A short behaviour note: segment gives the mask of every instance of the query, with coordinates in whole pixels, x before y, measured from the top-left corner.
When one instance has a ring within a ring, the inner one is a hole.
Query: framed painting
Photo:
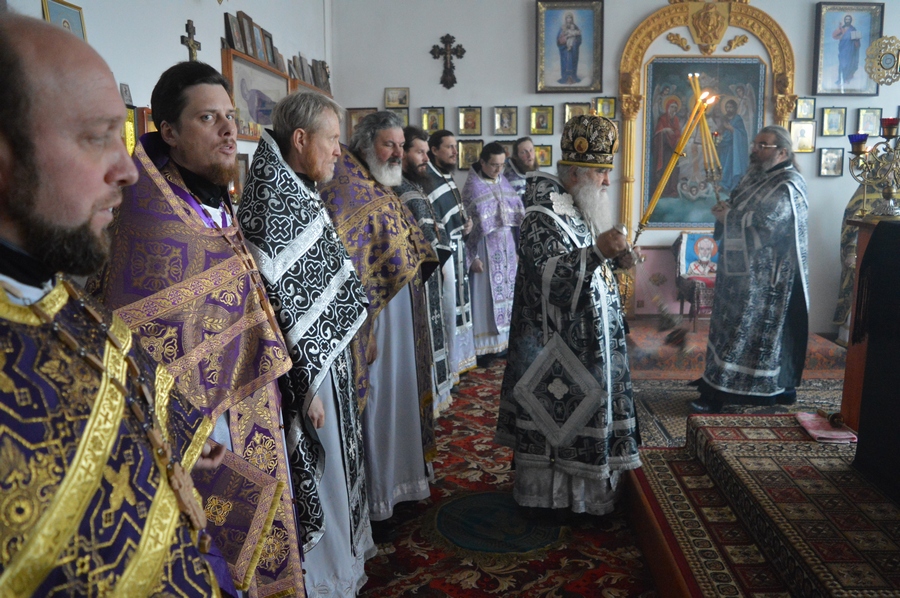
[[[815,118],[815,98],[798,98],[795,111],[795,118],[799,120],[807,120]]]
[[[126,105],[126,119],[123,124],[122,137],[129,155],[133,155],[137,139],[136,108],[132,106]]]
[[[138,138],[147,133],[158,131],[152,118],[152,113],[150,107],[138,107],[136,110],[136,120],[137,134]]]
[[[267,30],[261,29],[266,56],[265,60],[272,67],[278,68],[277,63],[277,57],[276,59],[272,36]]]
[[[73,33],[87,43],[87,40],[82,8],[63,0],[42,0],[43,14],[44,20],[59,26]]]
[[[409,108],[400,108],[390,107],[385,109],[386,111],[394,113],[398,115],[403,123],[403,128],[409,125]]]
[[[578,116],[589,115],[591,111],[591,106],[590,102],[578,102],[574,103],[564,103],[564,110],[565,122],[568,122],[572,118]]]
[[[839,177],[843,175],[843,166],[844,148],[820,148],[819,165],[819,176],[826,177]]]
[[[553,106],[532,106],[530,109],[530,135],[553,135]]]
[[[534,148],[535,152],[535,156],[538,166],[547,167],[552,166],[552,145],[535,145]]]
[[[481,135],[482,128],[481,117],[481,107],[469,106],[458,107],[459,129],[459,135]]]
[[[564,1],[554,0],[537,0],[537,59],[536,70],[537,92],[579,92],[602,91],[603,25],[603,0]]]
[[[238,11],[237,16],[239,23],[244,46],[243,52],[252,57],[256,57],[256,51],[254,37],[254,25],[251,17],[242,11]]]
[[[493,109],[494,113],[494,135],[518,135],[517,119],[518,108],[515,106],[498,106]]]
[[[858,112],[858,132],[867,134],[870,136],[879,136],[881,131],[880,123],[882,114],[882,108],[860,108]]]
[[[423,107],[421,110],[421,128],[426,131],[429,135],[439,130],[444,129],[444,107]]]
[[[882,36],[884,9],[884,3],[866,2],[818,2],[816,6],[816,17],[813,95],[878,95],[878,86],[865,71],[866,52],[871,44]]]
[[[592,100],[592,108],[595,114],[610,119],[615,118],[616,108],[616,102],[615,98],[609,97],[597,97]]]
[[[508,158],[512,156],[514,141],[497,141],[503,148]]]
[[[266,52],[265,43],[263,36],[263,31],[260,25],[253,23],[253,35],[255,52],[254,57],[258,60],[264,63],[268,63]]]
[[[249,173],[250,155],[243,153],[238,153],[237,156],[238,178],[233,183],[232,201],[236,204],[240,203],[244,187],[246,183]]]
[[[347,132],[347,136],[346,138],[348,142],[352,136],[358,123],[366,116],[370,114],[373,114],[378,111],[377,108],[349,108],[346,110]]]
[[[458,168],[461,170],[468,170],[475,162],[479,160],[481,152],[483,148],[483,140],[458,140]]]
[[[844,136],[846,129],[846,108],[841,108],[831,107],[822,109],[822,136]]]
[[[409,104],[409,88],[385,88],[384,102],[385,108],[408,108]]]
[[[226,40],[230,48],[242,53],[246,53],[240,23],[237,17],[226,12],[224,16],[225,21]]]
[[[646,66],[647,96],[644,113],[644,153],[643,164],[642,215],[646,211],[654,191],[662,182],[664,172],[690,115],[694,101],[688,73],[699,73],[700,87],[718,98],[705,113],[710,131],[718,136],[717,152],[723,170],[721,179],[716,183],[721,199],[728,197],[749,167],[749,144],[764,124],[767,65],[758,57],[655,57]],[[713,227],[715,220],[710,210],[716,201],[716,187],[706,179],[699,126],[688,142],[670,177],[664,184],[659,201],[648,222],[648,228],[668,228],[691,229]]]
[[[292,91],[292,84],[287,74],[280,71],[264,62],[236,53],[233,49],[222,48],[222,75],[230,81],[233,89],[238,91],[234,94],[238,133],[238,139],[258,141],[262,128],[272,126],[271,114],[276,103]]]
[[[790,122],[790,132],[794,153],[811,153],[815,151],[815,145],[816,123],[814,120],[795,120]]]

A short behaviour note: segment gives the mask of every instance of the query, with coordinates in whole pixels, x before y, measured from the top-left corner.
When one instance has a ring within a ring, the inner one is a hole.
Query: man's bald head
[[[136,171],[120,137],[126,111],[110,69],[95,50],[64,29],[30,18],[3,13],[0,17],[0,238],[27,251],[53,269],[85,275],[100,265],[109,246],[105,230],[111,220],[111,209],[121,203],[121,188],[136,181]]]

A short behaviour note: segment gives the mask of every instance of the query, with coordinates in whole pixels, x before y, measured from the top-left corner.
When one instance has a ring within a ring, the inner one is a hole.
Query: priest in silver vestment
[[[632,267],[635,257],[621,231],[613,227],[613,205],[606,192],[619,133],[613,122],[600,116],[578,116],[565,123],[561,144],[563,159],[558,162],[558,176],[530,172],[524,199],[526,211],[521,227],[507,365],[501,390],[496,442],[514,448],[515,470],[514,498],[520,506],[555,510],[560,516],[571,512],[601,515],[612,511],[622,486],[622,472],[640,467],[638,430],[626,346],[622,303],[613,269]]]
[[[689,405],[697,413],[719,412],[727,404],[773,405],[793,403],[796,399],[796,387],[801,381],[808,337],[809,273],[808,266],[807,187],[795,164],[790,135],[783,127],[769,126],[760,130],[751,146],[750,169],[725,202],[716,203],[712,211],[717,221],[714,235],[720,246],[715,296],[710,326],[705,369],[700,386],[701,397]]]

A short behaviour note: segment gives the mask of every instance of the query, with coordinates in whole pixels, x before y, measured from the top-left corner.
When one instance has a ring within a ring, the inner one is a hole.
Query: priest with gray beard
[[[369,514],[373,523],[391,519],[395,503],[421,500],[430,496],[430,463],[435,455],[431,367],[432,359],[428,328],[429,313],[425,302],[424,283],[438,265],[438,258],[410,212],[391,187],[401,184],[404,135],[399,117],[391,112],[378,112],[362,118],[335,166],[334,179],[320,190],[321,198],[360,278],[369,302],[367,319],[351,346],[354,356],[354,374],[362,422]],[[372,526],[376,544],[390,529],[390,524]]]
[[[501,390],[496,442],[514,448],[515,470],[514,499],[525,508],[551,510],[557,518],[572,512],[602,515],[612,511],[622,486],[621,473],[641,466],[638,449],[640,443],[627,355],[622,303],[613,270],[632,267],[636,258],[621,230],[612,227],[613,209],[606,192],[619,133],[611,120],[595,116],[578,116],[566,122],[561,142],[562,160],[557,164],[558,177],[542,172],[529,173],[524,200],[526,211],[521,227],[507,366]]]

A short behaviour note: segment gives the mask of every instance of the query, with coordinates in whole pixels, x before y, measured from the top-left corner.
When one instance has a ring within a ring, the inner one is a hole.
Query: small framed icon
[[[846,108],[841,108],[831,107],[822,109],[822,136],[844,136],[846,129]]]

